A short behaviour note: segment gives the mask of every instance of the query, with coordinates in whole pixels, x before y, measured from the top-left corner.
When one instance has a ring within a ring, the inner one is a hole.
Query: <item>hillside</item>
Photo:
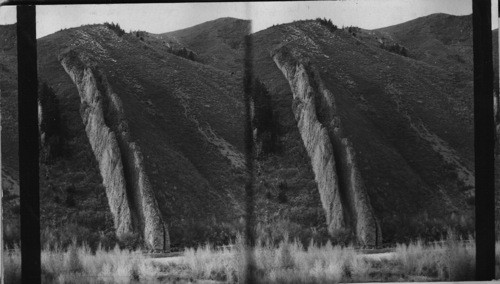
[[[231,72],[241,72],[241,67],[243,63],[244,37],[249,33],[250,25],[250,21],[231,18],[221,18],[184,29],[158,35],[169,44],[179,44],[183,46],[187,46],[201,56],[203,62],[220,69],[227,70]]]
[[[263,241],[278,241],[286,233],[293,239],[322,242],[330,239],[337,243],[355,242],[363,247],[405,241],[418,237],[436,240],[451,226],[463,234],[473,230],[474,183],[472,41],[469,16],[435,14],[397,25],[373,31],[356,28],[334,29],[314,20],[283,24],[252,34],[255,78],[252,113],[255,145],[256,232]],[[245,170],[244,166],[243,43],[250,22],[226,17],[181,30],[157,35],[141,31],[126,33],[113,24],[91,25],[60,31],[38,40],[39,77],[55,91],[62,123],[59,135],[63,142],[59,155],[42,160],[41,175],[42,205],[42,226],[47,228],[43,241],[70,243],[70,236],[91,235],[91,243],[145,244],[149,249],[163,249],[191,246],[208,240],[218,244],[227,243],[243,225]],[[2,151],[8,169],[16,170],[16,107],[15,27],[0,28],[6,39],[2,42],[1,71],[3,136]],[[498,59],[498,46],[493,56]]]
[[[382,40],[390,39],[398,42],[407,47],[411,57],[448,70],[462,80],[466,80],[473,71],[473,53],[472,30],[472,15],[462,16],[455,16],[444,14],[433,14],[428,16],[419,18],[408,22],[384,28],[371,31],[371,33]],[[493,52],[494,62],[498,62],[498,28],[492,31]],[[494,72],[498,75],[498,64],[494,64]],[[498,90],[497,84],[494,89]]]
[[[375,31],[375,34],[379,35],[383,38],[388,37],[399,41],[413,51],[412,54],[417,59],[422,60],[430,64],[449,70],[455,74],[462,82],[466,82],[472,86],[473,62],[472,19],[472,15],[456,17],[443,14],[435,14],[405,23],[381,29]],[[497,95],[499,88],[498,82],[499,70],[498,32],[498,29],[492,30],[493,56],[494,78],[494,89]],[[497,205],[497,216],[500,216],[500,212]],[[497,174],[497,185],[500,180]],[[500,199],[498,199],[496,204],[500,204]],[[500,226],[497,225],[497,231]]]
[[[17,152],[18,154],[18,142],[17,135],[18,131],[17,102],[17,53],[16,30],[16,24],[12,25],[0,26],[0,74],[1,114],[2,132],[1,139],[2,177],[2,187],[4,191],[3,205],[5,206],[3,211],[4,221],[5,239],[6,243],[19,238],[19,205],[18,170],[19,166]]]
[[[105,118],[107,124],[118,137],[119,150],[124,157],[123,168],[127,194],[135,190],[146,190],[139,183],[135,189],[128,188],[132,182],[141,182],[141,177],[136,181],[130,180],[140,165],[126,157],[138,153],[144,157],[141,170],[149,178],[150,186],[163,218],[167,219],[170,238],[179,243],[199,242],[218,233],[218,226],[223,226],[222,221],[231,222],[231,216],[237,212],[237,198],[242,182],[237,180],[242,171],[242,110],[242,105],[238,78],[206,66],[173,55],[165,51],[154,49],[148,44],[131,35],[118,36],[114,31],[104,26],[90,26],[79,29],[71,30],[41,39],[39,45],[41,57],[63,65],[68,73],[73,68],[95,68],[98,76],[109,85],[107,92],[113,92],[122,103],[121,110],[116,110],[115,117]],[[131,211],[136,207],[148,208],[145,204],[131,205]],[[87,44],[74,45],[84,38]],[[40,62],[42,68],[52,64]],[[52,43],[58,43],[57,48],[51,47]],[[127,146],[134,142],[138,147]],[[56,62],[57,55],[62,63]],[[235,112],[225,112],[232,108]]]
[[[244,183],[242,145],[243,137],[241,79],[226,72],[171,54],[161,40],[150,37],[145,41],[131,34],[119,36],[116,31],[105,25],[95,25],[61,31],[38,40],[39,71],[40,79],[54,89],[58,100],[62,125],[60,134],[64,141],[61,155],[43,162],[41,170],[42,226],[48,229],[43,241],[70,241],[72,236],[82,237],[91,234],[87,241],[94,244],[100,241],[112,245],[114,226],[119,237],[129,243],[141,238],[152,248],[161,249],[170,245],[177,247],[209,240],[220,242],[227,241],[241,214],[239,190]],[[17,103],[17,98],[4,91],[2,107]],[[15,147],[17,143],[8,141],[2,152],[13,154],[8,147]],[[2,90],[15,90],[16,85],[9,86],[2,81]],[[15,163],[5,160],[4,165],[15,167]],[[2,56],[3,67],[10,58]],[[92,91],[94,99],[86,97]],[[156,233],[165,235],[158,239]]]
[[[384,29],[371,31],[353,27],[331,32],[314,21],[302,21],[272,27],[253,35],[254,75],[263,82],[271,95],[273,113],[278,122],[279,150],[259,156],[257,160],[257,210],[259,223],[268,235],[275,227],[301,235],[297,230],[302,220],[327,222],[327,227],[317,226],[314,231],[328,230],[338,237],[353,234],[358,221],[350,220],[356,208],[344,191],[351,192],[355,187],[352,178],[346,176],[346,166],[366,191],[376,216],[375,227],[380,224],[384,242],[399,241],[418,236],[437,238],[447,224],[462,230],[472,230],[473,184],[472,51],[471,16],[462,17],[440,14],[436,14]],[[294,64],[302,65],[309,80],[316,82],[319,93],[328,92],[335,103],[332,110],[317,108],[319,124],[330,130],[325,116],[331,116],[343,126],[339,130],[332,126],[325,148],[331,143],[334,163],[335,172],[319,173],[308,149],[297,114],[300,95],[290,89],[294,79],[286,74],[296,72],[284,66]],[[330,176],[338,181],[325,188],[339,187],[339,201],[327,191],[322,193],[319,176]],[[193,49],[203,44],[195,41],[194,30],[203,30],[201,25],[183,34],[183,44]],[[283,191],[285,187],[289,202],[281,202],[272,197]],[[407,54],[403,55],[391,50],[394,46],[406,49]],[[340,230],[334,230],[335,223],[351,223]],[[339,215],[344,210],[345,220],[329,221]],[[317,213],[321,206],[324,213],[337,212],[330,217]],[[355,155],[355,161],[350,167],[346,156]]]
[[[412,57],[421,61],[450,70],[454,69],[464,72],[472,72],[473,68],[472,35],[472,15],[462,16],[455,16],[444,14],[431,14],[431,15],[400,24],[376,30],[375,34],[380,35],[382,38],[387,37],[396,41],[407,47]]]
[[[347,139],[356,153],[355,164],[381,226],[384,241],[395,241],[418,235],[435,235],[438,227],[454,218],[462,219],[462,225],[471,227],[471,206],[473,202],[473,166],[472,89],[470,84],[457,84],[452,73],[417,60],[392,53],[375,46],[344,30],[338,30],[332,33],[315,21],[304,21],[269,28],[254,35],[256,73],[274,94],[276,107],[287,105],[280,117],[291,117],[290,106],[297,115],[300,94],[299,89],[292,91],[286,85],[294,86],[293,66],[303,66],[305,75],[318,93],[330,93],[323,98],[317,97],[322,106],[316,105],[317,119],[328,131],[333,148],[344,148],[334,140]],[[339,208],[352,207],[348,197],[341,197],[352,181],[347,176],[345,181],[339,178],[338,183],[340,198]],[[336,163],[344,166],[335,166],[336,175],[343,176],[346,170],[342,157],[346,154],[338,153],[333,154]],[[347,217],[354,215],[347,209],[342,209]],[[328,100],[333,101],[333,107],[324,107]],[[349,227],[356,226],[356,221],[343,221],[352,223]],[[289,83],[281,76],[288,76]]]
[[[17,152],[17,127],[17,52],[16,31],[16,25],[8,25],[6,26],[0,26],[0,45],[2,62],[0,64],[0,71],[2,75],[0,78],[2,89],[2,98],[14,98],[9,100],[5,99],[5,110],[2,114],[2,122],[4,126],[2,128],[3,134],[2,145],[3,159],[12,170],[18,170],[18,164],[17,157],[13,154]]]

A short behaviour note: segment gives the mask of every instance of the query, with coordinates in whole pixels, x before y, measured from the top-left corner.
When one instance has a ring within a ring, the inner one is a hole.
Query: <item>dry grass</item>
[[[94,254],[87,245],[79,247],[73,244],[65,251],[58,250],[57,248],[51,251],[47,250],[42,251],[42,273],[47,280],[56,280],[63,283],[69,282],[88,283],[118,283],[134,281],[144,281],[156,279],[158,275],[158,269],[139,251],[122,250],[117,246],[112,250],[108,251],[98,248]]]
[[[385,281],[456,281],[473,280],[475,269],[475,243],[453,238],[433,244],[425,244],[419,241],[405,245],[398,245],[393,252],[383,259],[360,253],[352,247],[334,246],[330,243],[319,245],[311,242],[306,248],[298,241],[291,242],[286,238],[277,247],[259,241],[253,253],[255,264],[255,277],[259,283],[323,283]],[[159,262],[149,260],[139,251],[121,250],[117,247],[109,251],[99,248],[93,253],[88,246],[78,246],[74,244],[64,251],[58,248],[42,250],[42,274],[44,282],[77,283],[120,283],[139,282],[170,279],[183,279],[187,280],[204,279],[233,282],[242,282],[245,276],[247,264],[246,251],[243,240],[239,237],[236,242],[229,247],[215,248],[209,245],[185,249],[184,254],[173,261]],[[19,283],[21,251],[17,248],[6,253],[4,259],[6,283]],[[497,242],[496,254],[497,258],[497,276],[500,272],[500,242]]]
[[[255,262],[255,276],[259,283],[323,283],[338,282],[347,275],[351,274],[350,269],[355,268],[362,272],[362,262],[359,262],[352,247],[345,248],[333,246],[329,243],[321,247],[311,242],[306,250],[299,241],[289,242],[286,238],[276,247],[259,242],[253,254]],[[235,282],[241,282],[246,272],[245,248],[240,238],[231,248],[214,249],[208,245],[195,249],[186,249],[184,255],[179,260],[164,267],[166,274],[174,273],[183,278],[206,279]]]
[[[3,262],[4,266],[4,273],[5,283],[21,283],[21,252],[19,247],[15,246],[13,250],[8,251],[4,251],[4,258]]]
[[[449,239],[441,243],[437,243],[430,245],[423,245],[420,241],[407,245],[398,245],[396,249],[396,258],[402,266],[404,273],[408,276],[425,276],[435,280],[456,281],[461,281],[474,280],[475,272],[475,245],[474,241]]]
[[[286,238],[277,246],[269,245],[259,241],[254,251],[256,270],[255,276],[259,282],[268,283],[318,283],[384,281],[456,281],[473,280],[475,271],[475,242],[457,239],[452,235],[447,240],[431,244],[425,244],[419,241],[408,244],[398,245],[393,253],[382,259],[374,258],[356,251],[353,247],[334,246],[329,242],[324,245],[318,245],[311,242],[306,248],[298,241],[291,242]],[[239,282],[244,274],[245,267],[243,242],[239,240],[230,248],[217,249],[207,245],[194,249],[186,249],[184,255],[176,261],[169,262],[163,269],[168,274],[174,274],[182,278],[205,279]],[[500,248],[496,252],[500,260]]]
[[[117,247],[109,251],[99,248],[93,253],[87,245],[77,246],[74,242],[68,249],[62,250],[57,247],[51,250],[45,249],[41,252],[42,272],[42,278],[44,283],[128,283],[133,281],[143,282],[157,279],[159,270],[139,251],[122,250]],[[5,255],[4,259],[5,269],[5,283],[19,283],[21,274],[21,253],[18,247]]]

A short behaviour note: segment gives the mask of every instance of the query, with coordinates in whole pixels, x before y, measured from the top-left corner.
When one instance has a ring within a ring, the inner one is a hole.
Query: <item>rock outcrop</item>
[[[118,238],[128,233],[138,233],[150,249],[169,250],[169,238],[168,231],[163,221],[148,178],[145,172],[142,154],[137,144],[130,139],[122,105],[120,99],[111,89],[104,75],[100,73],[98,69],[84,60],[82,56],[71,50],[60,55],[59,59],[62,65],[77,87],[81,101],[81,114],[89,141],[99,166],[113,218]]]
[[[356,164],[356,156],[351,142],[342,134],[341,121],[337,114],[333,95],[324,86],[318,74],[307,64],[296,60],[287,47],[283,47],[273,54],[273,59],[288,81],[293,94],[293,110],[303,142],[310,158],[325,214],[329,231],[332,235],[338,229],[349,228],[355,235],[358,243],[364,245],[376,245],[382,243],[381,229],[374,215],[364,183]]]
[[[338,182],[338,177],[335,171],[335,162],[333,154],[333,149],[328,137],[327,129],[318,121],[316,111],[316,105],[314,91],[310,85],[308,77],[303,66],[295,66],[284,60],[278,54],[274,58],[276,63],[288,80],[294,95],[294,113],[303,142],[310,158],[321,199],[323,207],[325,210],[328,229],[330,233],[345,227],[343,208],[340,198],[340,192]]]

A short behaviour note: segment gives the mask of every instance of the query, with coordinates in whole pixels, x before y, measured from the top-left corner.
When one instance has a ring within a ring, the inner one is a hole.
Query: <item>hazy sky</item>
[[[472,0],[354,0],[350,1],[325,1],[303,2],[211,3],[147,4],[81,5],[37,6],[37,37],[41,37],[52,33],[64,28],[74,27],[86,24],[109,22],[118,22],[126,31],[133,30],[143,30],[154,33],[160,33],[179,29],[191,26],[221,17],[232,17],[253,20],[253,32],[258,31],[275,24],[290,22],[294,20],[322,17],[330,18],[333,22],[339,26],[353,25],[368,29],[383,27],[403,22],[434,13],[445,13],[457,15],[466,15],[472,13]],[[11,23],[15,22],[15,7],[0,7],[0,24]],[[493,6],[492,12],[494,29],[498,26],[497,1],[492,0]]]

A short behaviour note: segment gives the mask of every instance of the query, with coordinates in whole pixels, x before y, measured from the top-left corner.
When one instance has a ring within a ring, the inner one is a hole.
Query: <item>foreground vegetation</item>
[[[381,254],[368,254],[356,250],[351,246],[344,247],[334,246],[329,242],[323,245],[319,245],[311,242],[306,248],[298,241],[291,242],[285,239],[277,246],[259,243],[253,253],[255,265],[255,276],[258,282],[269,283],[321,283],[344,282],[399,281],[454,281],[473,280],[475,271],[475,245],[473,241],[454,239],[450,238],[444,241],[426,245],[419,241],[408,244],[399,245],[389,252]],[[244,249],[242,243],[237,241],[231,248],[214,249],[208,245],[195,249],[187,249],[182,257],[173,261],[157,262],[162,268],[162,272],[182,278],[206,279],[235,282],[240,282],[245,275],[246,259],[243,255]],[[500,258],[500,250],[496,253]]]
[[[47,283],[128,283],[136,281],[138,283],[156,280],[158,275],[159,269],[152,264],[141,251],[137,250],[133,251],[125,249],[123,250],[117,246],[111,250],[106,250],[99,247],[93,253],[87,245],[78,246],[74,243],[65,250],[57,248],[50,249],[48,248],[44,249],[41,254],[42,270],[42,282]],[[5,271],[5,283],[20,283],[21,271],[21,250],[17,247],[5,253],[4,259]]]
[[[266,283],[319,283],[342,282],[393,281],[458,281],[473,280],[475,271],[475,245],[473,240],[460,240],[452,236],[441,242],[426,244],[420,241],[407,244],[401,244],[385,253],[373,254],[359,251],[350,246],[334,246],[329,242],[323,245],[319,245],[312,242],[306,246],[297,241],[290,242],[287,238],[276,246],[259,241],[253,253],[256,281]],[[243,240],[239,237],[232,245],[218,248],[207,245],[196,248],[187,248],[181,256],[157,259],[149,259],[139,251],[122,250],[118,246],[111,250],[105,250],[100,247],[93,251],[86,245],[78,246],[74,243],[65,250],[56,248],[42,250],[42,277],[45,282],[76,283],[90,283],[143,282],[173,280],[210,280],[234,282],[242,282],[245,276],[248,260]],[[20,279],[20,250],[17,248],[8,252],[4,258],[6,283],[17,283]],[[497,261],[497,275],[500,275],[500,241],[496,249]]]

